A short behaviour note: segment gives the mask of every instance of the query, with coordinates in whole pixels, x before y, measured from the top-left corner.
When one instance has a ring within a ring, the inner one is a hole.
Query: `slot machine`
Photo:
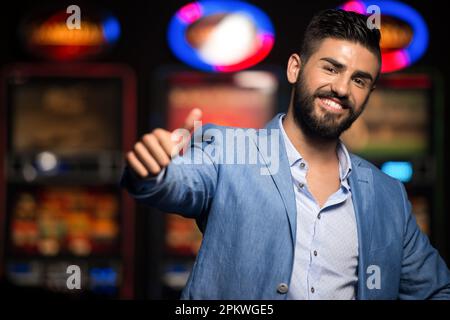
[[[9,66],[2,74],[2,85],[1,150],[5,156],[1,163],[0,218],[2,233],[0,271],[8,281],[19,287],[30,287],[64,293],[69,291],[70,265],[78,268],[81,277],[77,295],[101,296],[108,298],[132,298],[134,291],[134,202],[120,188],[118,183],[123,165],[123,151],[130,149],[135,139],[135,80],[133,72],[126,67],[114,64],[87,63],[79,64],[25,64]]]

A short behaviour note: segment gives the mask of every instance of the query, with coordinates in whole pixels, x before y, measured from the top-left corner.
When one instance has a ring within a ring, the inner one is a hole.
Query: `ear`
[[[290,57],[288,61],[287,70],[287,78],[289,82],[289,83],[294,84],[296,83],[301,67],[301,59],[299,55],[294,53]]]

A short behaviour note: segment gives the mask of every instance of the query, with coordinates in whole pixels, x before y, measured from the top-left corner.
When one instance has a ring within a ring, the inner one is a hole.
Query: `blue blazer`
[[[168,166],[161,180],[151,179],[145,180],[137,179],[129,168],[125,168],[121,183],[137,200],[164,211],[180,213],[184,216],[194,218],[203,233],[203,241],[192,271],[182,295],[182,299],[286,299],[293,268],[294,247],[296,236],[296,205],[290,169],[282,137],[279,133],[279,169],[266,175],[261,175],[261,166],[271,169],[263,152],[258,154],[263,161],[259,164],[225,164],[218,160],[218,153],[225,152],[223,139],[226,127],[207,125],[194,133],[189,152]],[[359,253],[357,299],[450,299],[450,273],[443,260],[431,245],[426,235],[421,233],[411,212],[411,208],[403,184],[383,173],[373,165],[355,155],[351,155],[352,173],[349,177],[357,223]],[[255,130],[255,136],[249,138],[260,151],[260,146],[272,133],[272,129],[279,129],[278,115],[262,130]],[[202,164],[182,163],[194,151],[204,159]]]

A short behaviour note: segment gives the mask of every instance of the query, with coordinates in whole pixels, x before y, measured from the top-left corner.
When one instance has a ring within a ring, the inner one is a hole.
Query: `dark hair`
[[[339,9],[329,9],[320,12],[314,16],[308,25],[305,32],[300,52],[300,56],[304,64],[318,48],[322,40],[326,38],[332,38],[351,41],[360,44],[376,55],[381,67],[381,52],[379,44],[380,40],[380,31],[376,28],[371,29],[367,27],[367,16],[353,12],[350,12]]]

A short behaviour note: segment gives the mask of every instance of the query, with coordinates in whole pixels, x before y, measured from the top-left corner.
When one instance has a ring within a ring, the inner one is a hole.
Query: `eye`
[[[324,69],[329,72],[332,73],[337,73],[337,71],[334,67],[330,66],[324,66]]]
[[[359,78],[354,78],[353,80],[357,85],[361,87],[365,87],[366,83],[363,79]]]

